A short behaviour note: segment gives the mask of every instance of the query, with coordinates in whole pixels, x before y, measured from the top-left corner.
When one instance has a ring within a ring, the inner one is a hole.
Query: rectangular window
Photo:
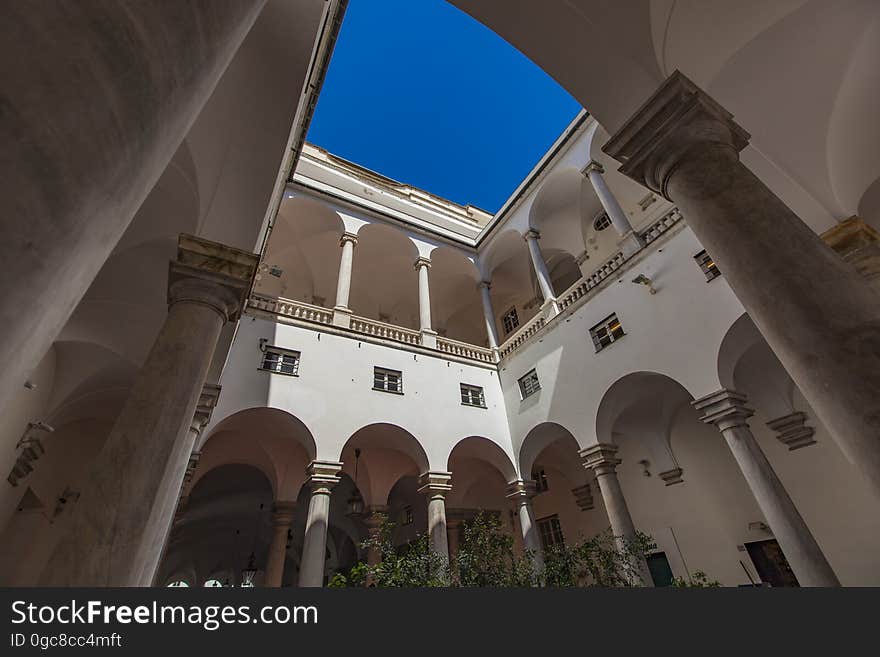
[[[516,307],[513,307],[502,315],[502,324],[505,335],[510,334],[519,327],[519,320]]]
[[[694,256],[695,261],[697,262],[704,274],[707,280],[710,281],[721,275],[721,273],[714,261],[705,250],[703,250]]]
[[[403,507],[401,514],[401,525],[409,525],[413,523],[414,519],[413,514],[413,507],[408,505]]]
[[[657,552],[645,556],[650,576],[655,587],[665,587],[672,586],[674,578],[669,562],[664,552]]]
[[[590,329],[590,334],[597,353],[625,335],[620,322],[614,313],[604,320]]]
[[[402,382],[402,372],[394,370],[378,367],[374,367],[374,385],[372,389],[401,394],[403,393]]]
[[[544,518],[538,519],[537,523],[543,548],[547,550],[555,546],[561,546],[565,543],[558,515],[555,514]]]
[[[532,472],[532,479],[536,485],[536,493],[540,493],[549,490],[549,485],[547,477],[545,472],[543,469],[539,469]]]
[[[259,369],[269,372],[294,376],[298,376],[298,371],[300,360],[300,352],[267,345],[264,349],[261,364]]]
[[[541,389],[537,374],[535,369],[534,368],[518,380],[522,399],[526,398],[537,392]]]
[[[461,383],[460,385],[461,403],[464,405],[485,408],[485,402],[484,391],[482,387]]]

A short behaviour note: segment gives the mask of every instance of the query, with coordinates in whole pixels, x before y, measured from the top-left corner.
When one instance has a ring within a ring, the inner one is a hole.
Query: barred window
[[[261,365],[259,369],[273,373],[282,374],[293,376],[298,376],[298,372],[300,360],[300,352],[267,345],[264,349]]]
[[[374,367],[374,384],[373,389],[383,391],[403,394],[402,379],[402,372],[394,370],[378,367]]]
[[[536,493],[540,493],[549,490],[549,484],[547,476],[543,469],[537,469],[531,473],[531,479],[535,482],[536,488]]]
[[[482,387],[461,383],[460,385],[461,403],[464,405],[485,408],[485,400],[484,391]]]
[[[413,507],[409,505],[403,507],[401,514],[401,525],[409,525],[414,522]]]
[[[597,353],[621,338],[625,335],[621,324],[616,315],[612,314],[604,320],[590,329],[590,334]]]
[[[518,380],[522,399],[524,399],[539,391],[541,388],[535,368],[533,369]]]
[[[564,539],[558,515],[555,514],[544,518],[538,519],[537,523],[542,544],[544,549],[547,550],[555,546],[560,546],[564,545]]]
[[[519,320],[516,307],[513,307],[502,315],[502,324],[505,335],[510,334],[519,327]]]
[[[710,281],[721,275],[721,273],[714,261],[705,250],[703,250],[694,256],[695,261],[697,262],[704,274],[707,280]]]
[[[593,224],[594,230],[599,231],[605,230],[607,228],[611,225],[611,221],[607,213],[603,212],[595,219]]]

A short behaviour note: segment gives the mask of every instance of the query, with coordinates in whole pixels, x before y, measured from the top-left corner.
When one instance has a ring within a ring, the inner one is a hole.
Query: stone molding
[[[430,269],[432,265],[432,259],[421,256],[415,260],[414,264],[414,268],[417,272],[420,267],[425,267]]]
[[[318,494],[330,495],[332,489],[341,479],[339,474],[342,470],[343,464],[339,462],[314,460],[308,465],[306,471],[308,475],[306,482],[310,487],[313,495]]]
[[[777,433],[777,439],[788,447],[790,451],[816,444],[814,437],[815,431],[814,427],[805,424],[807,417],[805,413],[801,412],[795,412],[788,415],[784,416],[768,421],[766,424],[770,429]]]
[[[340,247],[344,246],[345,242],[350,242],[353,246],[357,246],[358,241],[358,237],[356,234],[345,231],[342,235],[340,239]]]
[[[740,426],[748,426],[747,420],[754,414],[754,410],[746,405],[747,395],[728,389],[722,389],[692,402],[693,407],[701,413],[700,421],[717,426],[721,431]]]
[[[523,235],[524,240],[529,241],[530,239],[539,240],[541,237],[541,232],[533,228],[529,228]]]
[[[453,489],[451,484],[452,476],[450,472],[430,471],[422,474],[419,479],[419,485],[418,492],[426,494],[432,498],[444,498],[447,493]]]
[[[272,506],[272,523],[274,527],[283,527],[290,528],[297,505],[296,501],[275,501]]]
[[[591,160],[581,171],[582,175],[589,177],[590,172],[594,172],[600,174],[600,175],[605,173],[604,166],[594,160]]]
[[[572,489],[571,491],[575,499],[577,505],[581,511],[585,511],[594,509],[594,500],[591,487],[589,483],[583,485]]]
[[[599,476],[616,473],[616,466],[621,463],[621,459],[617,458],[616,455],[619,449],[617,445],[606,443],[600,443],[583,449],[579,453],[584,467],[593,470],[596,475]]]
[[[736,154],[748,144],[750,135],[733,120],[733,115],[679,71],[674,71],[659,88],[611,138],[603,147],[604,152],[622,163],[619,171],[641,184],[671,200],[667,191],[668,180],[680,161],[694,148],[715,147],[731,148]]]
[[[477,284],[477,288],[481,290],[484,288],[488,290],[491,289],[491,281],[483,280],[482,280]]]
[[[683,483],[683,468],[677,467],[658,473],[658,476],[664,481],[666,486],[670,486],[676,484]]]
[[[527,504],[537,493],[535,480],[526,480],[518,479],[507,483],[506,498],[517,505]]]

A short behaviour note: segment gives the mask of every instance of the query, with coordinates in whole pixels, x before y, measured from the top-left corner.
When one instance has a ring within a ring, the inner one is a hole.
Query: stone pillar
[[[342,236],[340,243],[341,249],[341,255],[338,276],[336,298],[333,321],[334,325],[345,327],[349,327],[352,312],[349,307],[349,301],[351,281],[353,266],[354,248],[357,244],[357,236],[352,233],[345,232]]]
[[[314,461],[308,467],[309,478],[307,482],[311,489],[311,495],[309,504],[299,576],[299,587],[322,587],[326,560],[326,540],[329,520],[331,490],[340,480],[339,472],[342,468],[342,462]]]
[[[590,181],[599,200],[613,227],[621,238],[619,245],[625,256],[629,257],[644,246],[643,240],[633,230],[628,218],[614,195],[608,187],[603,177],[604,169],[602,165],[592,160],[582,172]]]
[[[530,480],[515,480],[508,483],[507,497],[515,506],[523,539],[523,547],[531,553],[534,565],[538,573],[544,569],[544,553],[533,512],[532,499],[535,494],[535,482]]]
[[[382,522],[388,518],[389,508],[384,505],[371,505],[366,508],[363,521],[368,531],[369,538],[372,543],[376,543],[381,537],[381,532]],[[372,544],[367,551],[367,564],[373,566],[380,563],[382,556],[379,549]]]
[[[451,483],[451,474],[444,472],[427,472],[421,475],[419,492],[425,494],[428,499],[428,533],[433,551],[440,555],[448,562],[449,556],[445,503],[445,496],[452,488]]]
[[[296,506],[296,501],[276,501],[273,506],[272,525],[272,537],[268,552],[264,582],[265,587],[282,587],[284,570],[286,559],[288,538]]]
[[[527,244],[531,260],[544,300],[543,310],[548,318],[558,314],[559,310],[549,273],[542,256],[538,242],[540,238],[540,233],[534,229],[530,229],[525,233],[524,238]]]
[[[583,465],[594,472],[605,506],[616,542],[622,551],[625,547],[626,543],[635,539],[636,531],[616,473],[616,466],[622,461],[615,456],[619,448],[614,444],[600,443],[580,451]],[[653,581],[644,558],[640,558],[633,566],[640,576],[644,586],[653,586]]]
[[[702,421],[716,426],[722,433],[775,537],[778,542],[801,586],[840,586],[839,581],[795,506],[751,432],[746,420],[754,413],[746,404],[746,396],[730,390],[723,389],[693,402],[694,407],[702,413]]]
[[[54,341],[168,164],[267,0],[228,2],[197,0],[192,2],[24,3],[6,3],[0,34],[0,59],[14,64],[3,80],[4,116],[0,129],[6,166],[0,184],[8,218],[0,223],[0,281],[7,281],[0,299],[0,321],[4,334],[0,349],[0,412]]]
[[[424,257],[419,257],[413,265],[418,274],[420,331],[422,338],[422,345],[427,347],[436,348],[436,340],[437,332],[432,329],[430,295],[429,276],[428,271],[431,266],[431,260]]]
[[[168,316],[86,481],[69,531],[56,547],[41,580],[43,585],[64,586],[149,586],[154,576],[190,456],[194,450],[192,424],[207,373],[223,324],[237,318],[257,264],[256,255],[190,236],[180,235],[177,258],[169,267]]]
[[[462,525],[466,518],[473,516],[467,509],[446,509],[448,548],[450,559],[454,559],[458,553],[460,542]]]
[[[860,470],[880,498],[880,348],[880,298],[853,266],[843,261],[739,160],[738,154],[748,143],[749,135],[733,121],[732,116],[682,74],[676,71],[603,148],[622,163],[620,171],[677,204],[693,232],[712,257],[766,341],[850,461]]]
[[[490,293],[490,289],[491,285],[489,281],[481,281],[478,285],[481,296],[489,346],[492,350],[497,349],[499,343],[495,316]]]

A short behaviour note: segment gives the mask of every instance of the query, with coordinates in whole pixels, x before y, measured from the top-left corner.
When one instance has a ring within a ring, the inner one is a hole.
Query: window
[[[203,586],[208,588],[219,587],[223,587],[223,583],[219,579],[211,578],[206,581]]]
[[[407,505],[403,507],[401,515],[401,525],[411,525],[414,521],[413,510],[412,506]]]
[[[373,389],[376,390],[401,394],[403,393],[402,382],[402,373],[399,371],[378,367],[374,367],[374,384]]]
[[[655,587],[665,587],[672,586],[674,578],[669,562],[664,552],[656,552],[646,556],[646,560],[650,576]]]
[[[590,329],[590,334],[597,353],[625,335],[620,322],[615,313]]]
[[[607,228],[611,225],[611,221],[607,213],[604,212],[595,219],[593,224],[594,230],[599,231],[605,230]]]
[[[548,550],[556,546],[561,546],[565,543],[558,515],[554,515],[536,520],[538,527],[543,548]]]
[[[460,385],[461,403],[464,405],[485,408],[485,402],[484,391],[482,387],[461,383]]]
[[[512,307],[502,315],[502,324],[505,334],[506,335],[512,333],[515,329],[519,327],[519,321],[516,307]]]
[[[298,376],[298,371],[300,359],[300,352],[271,346],[265,346],[260,369],[269,372],[294,376]]]
[[[541,389],[537,374],[535,369],[533,369],[518,380],[522,399],[526,398],[537,392]]]
[[[175,588],[176,587],[189,587],[189,585],[186,581],[182,580],[177,580],[167,584],[169,585],[166,586]]]
[[[549,490],[549,485],[547,477],[545,472],[543,469],[539,469],[532,472],[531,477],[536,485],[536,493],[540,493]]]
[[[700,267],[708,282],[721,275],[721,273],[714,261],[704,249],[693,257]]]

